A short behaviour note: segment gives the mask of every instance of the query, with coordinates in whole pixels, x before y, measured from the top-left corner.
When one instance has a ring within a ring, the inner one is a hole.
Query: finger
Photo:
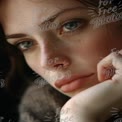
[[[115,69],[115,74],[112,78],[112,80],[118,82],[118,81],[122,81],[122,50],[120,51],[115,55],[114,55],[112,63],[116,70]]]
[[[122,50],[121,50],[116,53],[114,53],[112,59],[114,60],[112,62],[113,66],[117,69],[121,69],[122,65]]]
[[[122,50],[121,50],[119,51],[117,52],[122,55]]]
[[[115,52],[112,53],[99,62],[97,66],[98,78],[99,81],[104,81],[111,78],[113,75],[115,71],[115,70],[112,64],[112,59]]]

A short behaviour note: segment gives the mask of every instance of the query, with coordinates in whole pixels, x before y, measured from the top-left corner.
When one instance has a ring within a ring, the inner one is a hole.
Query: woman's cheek
[[[26,62],[30,68],[34,71],[38,73],[41,71],[41,65],[40,67],[41,62],[40,64],[40,58],[38,54],[39,53],[34,53],[34,51],[32,52],[33,51],[26,53],[24,53],[24,55]],[[39,69],[40,69],[40,70],[39,71]]]

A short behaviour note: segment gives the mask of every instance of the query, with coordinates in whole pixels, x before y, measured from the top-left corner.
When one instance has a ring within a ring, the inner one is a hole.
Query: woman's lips
[[[64,92],[71,92],[76,90],[82,87],[83,84],[88,81],[89,78],[93,75],[95,74],[93,72],[92,74],[81,76],[72,76],[71,78],[65,79],[60,80],[55,82],[55,86],[59,88]]]

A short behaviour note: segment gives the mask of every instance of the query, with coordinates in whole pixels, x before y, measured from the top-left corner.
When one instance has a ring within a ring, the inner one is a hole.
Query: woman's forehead
[[[95,5],[97,0],[91,0],[93,1],[87,0],[60,0],[62,1],[58,0],[2,0],[0,4],[1,4],[0,8],[2,8],[1,12],[2,10],[3,14],[5,10],[9,10],[11,8],[12,8],[11,10],[13,10],[21,8],[21,10],[24,9],[24,10],[33,7],[33,8],[37,8],[39,5],[40,9],[47,8],[50,6],[54,7],[53,8],[57,7],[60,8],[64,8],[62,7],[66,5],[66,4],[70,6],[74,5],[75,3],[79,2],[84,5],[84,4],[87,5],[88,3],[88,5],[92,4],[90,5]]]
[[[24,13],[33,13],[34,10],[36,10],[36,12],[39,10],[41,14],[41,10],[45,10],[42,12],[47,12],[45,11],[46,9],[49,13],[51,12],[47,10],[50,9],[51,11],[55,10],[54,11],[56,10],[57,12],[57,8],[59,9],[63,9],[68,7],[72,7],[70,8],[77,6],[77,5],[81,6],[83,4],[79,4],[79,1],[81,0],[61,0],[63,1],[58,0],[5,0],[5,3],[4,1],[2,5],[1,3],[2,9],[3,10],[1,10],[4,16],[7,12],[7,15],[9,12],[9,16],[11,14],[15,15],[14,14],[18,12],[18,16],[17,14],[18,17],[20,13],[21,14],[21,12],[25,12],[23,13],[22,13],[24,16]],[[38,1],[38,2],[40,1],[40,3],[37,4],[36,2]]]
[[[4,26],[8,31],[6,32],[14,32],[18,30],[21,31],[25,30],[25,24],[27,29],[27,27],[29,28],[33,26],[35,26],[51,16],[55,15],[55,14],[60,12],[61,11],[65,9],[68,9],[77,7],[81,6],[78,1],[77,3],[76,0],[67,0],[63,1],[55,0],[46,0],[40,4],[39,4],[32,2],[27,2],[31,0],[7,0],[11,3],[3,6],[3,9],[2,14],[3,12],[2,20],[3,22],[1,23],[5,25]],[[65,1],[65,5],[64,3]]]
[[[72,6],[76,4],[74,3],[80,2],[80,5],[92,5],[96,6],[95,4],[97,3],[95,2],[99,0],[91,0],[93,1],[89,0],[2,0],[0,4],[1,4],[0,8],[2,8],[1,12],[3,13],[1,14],[6,14],[3,12],[8,11],[10,13],[11,11],[9,10],[13,10],[14,12],[12,12],[13,14],[16,10],[17,12],[19,8],[20,10],[20,12],[26,10],[33,9],[37,9],[37,8],[41,10],[44,9],[44,10],[48,8],[52,10],[52,11],[56,8],[63,8],[65,6]]]
[[[15,2],[13,3],[18,2],[23,2],[21,3],[25,4],[25,2],[40,3],[44,3],[44,2],[48,3],[55,2],[53,1],[57,2],[61,1],[59,0],[0,0],[0,3],[5,3],[3,4],[8,3]],[[69,0],[72,1],[77,1],[83,3],[93,3],[101,1],[99,0]],[[66,1],[67,0],[60,0],[62,1],[65,3]]]

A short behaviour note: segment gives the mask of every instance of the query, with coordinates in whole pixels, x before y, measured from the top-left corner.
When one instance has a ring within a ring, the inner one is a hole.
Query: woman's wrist
[[[60,117],[60,122],[64,122],[64,120],[68,120],[65,122],[98,122],[96,118],[95,117],[97,116],[93,116],[91,113],[93,112],[91,112],[84,106],[80,106],[76,103],[72,101],[68,101],[68,103],[64,105],[62,109],[61,108]],[[69,110],[67,113],[64,111]],[[65,113],[67,114],[62,114]]]

